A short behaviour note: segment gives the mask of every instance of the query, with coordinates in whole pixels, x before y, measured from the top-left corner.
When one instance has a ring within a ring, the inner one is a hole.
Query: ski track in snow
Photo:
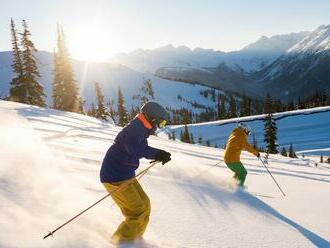
[[[248,187],[247,192],[235,192],[230,186],[232,173],[227,169],[223,161],[223,150],[190,145],[154,137],[149,140],[152,146],[169,150],[172,154],[172,161],[164,166],[156,165],[140,182],[151,199],[152,207],[151,219],[145,237],[145,242],[135,244],[126,247],[144,248],[161,247],[329,247],[330,205],[329,193],[330,187],[330,168],[323,164],[316,168],[310,165],[308,158],[304,160],[284,158],[280,156],[270,156],[269,168],[288,196],[282,197],[276,186],[258,160],[244,152],[242,160],[249,172],[246,183]],[[107,240],[120,222],[122,217],[119,210],[109,198],[54,234],[54,237],[43,240],[43,236],[105,195],[106,193],[99,181],[99,168],[104,155],[120,128],[88,117],[76,114],[38,108],[10,102],[0,101],[0,135],[1,139],[0,162],[0,247],[84,247],[111,247]],[[141,169],[148,164],[148,160],[142,160]]]

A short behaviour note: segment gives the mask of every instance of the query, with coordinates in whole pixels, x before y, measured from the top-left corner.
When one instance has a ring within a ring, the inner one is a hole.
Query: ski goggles
[[[165,126],[167,122],[166,120],[160,120],[158,124],[158,127],[161,128],[165,127]]]

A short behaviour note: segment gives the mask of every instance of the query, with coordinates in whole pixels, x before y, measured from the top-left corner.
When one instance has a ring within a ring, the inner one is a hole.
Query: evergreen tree
[[[22,58],[23,68],[23,83],[26,88],[25,103],[26,103],[43,107],[46,106],[45,99],[44,101],[45,95],[43,87],[37,80],[40,76],[37,65],[36,59],[34,54],[37,50],[34,45],[30,38],[31,34],[28,28],[27,24],[25,20],[22,21],[23,29],[23,33],[21,33]]]
[[[327,163],[330,164],[330,157],[327,158]]]
[[[113,100],[109,100],[106,105],[107,105],[108,111],[108,115],[113,119],[111,120],[115,120],[116,112],[114,106],[114,102]]]
[[[210,147],[211,145],[209,140],[206,141],[206,146]]]
[[[200,135],[198,139],[198,144],[200,144],[201,146],[202,142],[202,137]]]
[[[118,125],[121,126],[125,126],[128,122],[128,116],[127,111],[124,105],[124,100],[122,92],[119,86],[118,91],[118,98],[117,107],[118,121]]]
[[[87,115],[89,116],[96,117],[97,115],[97,111],[93,102],[90,108],[90,109],[87,110]]]
[[[273,109],[273,101],[269,93],[268,92],[264,101],[264,114],[272,114],[274,112]]]
[[[104,104],[104,94],[103,96],[101,88],[98,82],[94,82],[96,94],[97,101],[96,118],[98,118],[103,120],[107,120],[107,116],[109,115]]]
[[[264,122],[264,141],[266,145],[266,151],[269,153],[274,154],[278,153],[276,145],[277,135],[277,129],[275,120],[272,118],[272,114],[269,114],[265,117]]]
[[[78,112],[81,107],[79,106],[81,101],[79,97],[78,88],[75,81],[70,56],[66,46],[64,33],[62,28],[58,25],[57,36],[57,50],[54,54],[54,63],[53,76],[54,74],[53,83],[53,108],[65,111]]]
[[[294,145],[290,144],[289,151],[289,155],[287,155],[291,158],[297,158],[297,157],[294,151],[293,146]]]
[[[13,62],[11,66],[16,77],[14,77],[10,83],[10,90],[9,99],[13,101],[24,101],[25,97],[25,89],[23,83],[22,84],[23,78],[23,67],[21,55],[21,50],[20,50],[18,41],[17,32],[13,19],[11,19],[11,33],[13,57]]]
[[[188,127],[186,124],[184,127],[183,136],[182,134],[182,139],[181,141],[186,143],[190,143],[191,142],[190,140],[190,136],[189,132]]]
[[[282,146],[281,155],[287,157],[287,152],[284,146],[283,148]]]
[[[230,108],[229,117],[232,118],[237,117],[236,108],[236,103],[234,98],[232,94],[230,97]]]
[[[154,92],[152,84],[151,79],[148,79],[144,81],[142,86],[140,89],[140,94],[134,95],[133,98],[135,100],[139,100],[141,106],[147,102],[155,99],[154,94]]]
[[[218,111],[217,111],[218,113],[218,119],[224,119],[226,116],[226,96],[223,94],[219,94],[218,97],[218,107],[217,105]]]
[[[323,163],[323,154],[321,154],[320,159],[320,163]]]

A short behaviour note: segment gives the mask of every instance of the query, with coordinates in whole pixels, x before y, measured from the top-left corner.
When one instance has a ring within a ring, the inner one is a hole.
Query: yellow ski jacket
[[[225,163],[231,163],[240,162],[240,155],[242,150],[245,150],[257,156],[259,152],[255,149],[248,143],[247,138],[247,134],[240,128],[235,128],[230,135],[227,142],[225,151],[224,155],[224,159]]]

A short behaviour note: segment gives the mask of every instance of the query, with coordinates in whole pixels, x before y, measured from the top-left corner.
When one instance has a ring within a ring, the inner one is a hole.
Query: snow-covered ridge
[[[289,49],[288,49],[287,53],[289,53],[296,54],[309,52],[310,53],[319,53],[324,52],[330,50],[330,25],[324,26],[326,25],[322,25],[314,31],[308,35],[301,41]]]
[[[164,166],[155,166],[140,182],[151,200],[152,210],[150,222],[144,237],[145,243],[130,246],[133,248],[206,248],[231,247],[291,247],[296,248],[329,247],[330,201],[328,196],[330,188],[330,167],[326,164],[320,164],[316,169],[313,158],[293,159],[270,155],[269,168],[288,196],[283,198],[265,169],[256,158],[246,153],[242,153],[242,160],[248,171],[246,183],[248,187],[247,192],[235,192],[230,187],[232,173],[223,163],[223,150],[192,145],[171,141],[157,137],[151,137],[149,145],[172,152],[172,161]],[[45,234],[104,196],[106,192],[99,181],[99,171],[103,156],[121,128],[81,115],[4,101],[0,101],[0,231],[0,247],[7,248],[17,247],[22,248],[38,247],[67,248],[106,248],[110,246],[107,240],[122,220],[120,210],[112,205],[112,200],[108,198],[65,227],[56,232],[53,238],[41,239]],[[140,170],[147,167],[148,161],[142,160]],[[242,234],[238,240],[236,234]]]
[[[295,150],[301,154],[330,155],[330,106],[326,107],[321,107],[302,110],[298,110],[279,113],[273,115],[278,127],[278,144],[280,149],[285,146],[286,150],[290,144],[293,144]],[[196,143],[199,137],[202,137],[204,145],[208,139],[212,145],[216,145],[219,147],[223,147],[227,140],[229,134],[239,121],[248,123],[252,128],[259,146],[265,147],[264,140],[264,122],[263,122],[265,115],[257,115],[255,116],[251,116],[196,124],[192,124],[188,125],[189,130],[193,135]],[[180,137],[180,133],[183,129],[183,125],[178,126],[171,126],[167,132],[175,131],[176,137]],[[250,142],[254,138],[250,135]]]

